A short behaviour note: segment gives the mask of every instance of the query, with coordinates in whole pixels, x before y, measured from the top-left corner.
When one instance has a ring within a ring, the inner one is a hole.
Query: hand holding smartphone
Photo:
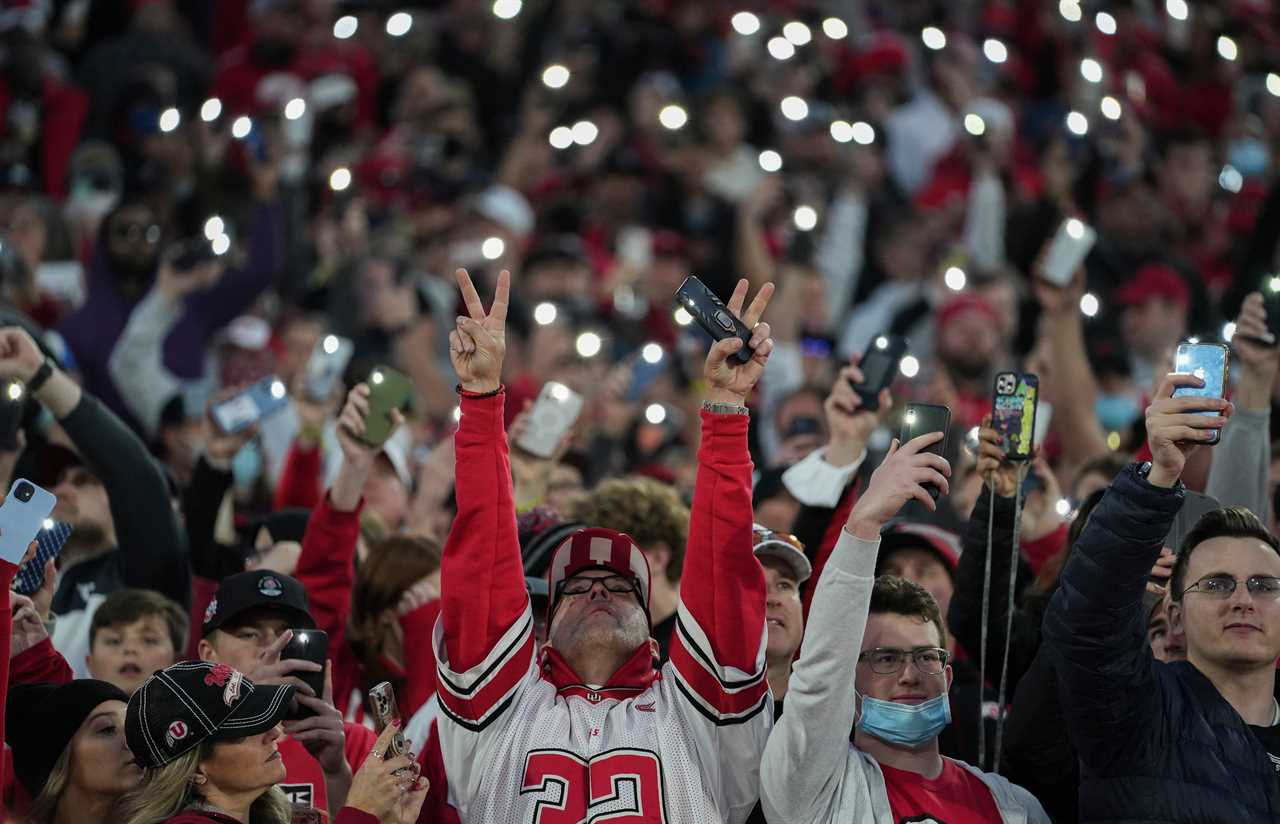
[[[529,425],[516,442],[517,446],[533,455],[550,459],[565,436],[576,422],[583,408],[583,398],[563,384],[552,381],[544,384],[530,414]]]
[[[234,434],[242,431],[263,419],[284,409],[289,403],[287,391],[284,384],[278,377],[270,376],[256,383],[234,396],[211,407],[210,414],[214,422],[224,434]]]
[[[56,557],[63,547],[72,532],[72,527],[66,523],[45,519],[36,536],[37,550],[35,557],[20,566],[14,580],[12,590],[23,595],[30,595],[36,592],[43,586],[45,579],[45,567],[48,561]]]
[[[377,366],[371,372],[366,382],[370,390],[368,398],[368,414],[365,420],[365,429],[358,439],[369,447],[380,448],[390,437],[395,424],[391,414],[393,410],[407,411],[413,392],[413,385],[407,376],[387,366]]]
[[[1013,372],[1001,372],[996,376],[992,415],[992,427],[999,434],[1006,459],[1019,462],[1030,460],[1035,440],[1038,387],[1038,377],[1033,374],[1021,374]]]
[[[860,399],[859,411],[879,411],[879,394],[892,384],[900,363],[908,348],[908,339],[899,336],[879,335],[870,342],[858,365],[864,379],[860,384],[850,383]]]
[[[947,452],[950,433],[951,413],[948,407],[936,405],[917,403],[910,403],[906,407],[900,432],[899,443],[904,444],[919,436],[935,432],[945,433],[943,439],[923,450],[926,453],[932,453],[945,458]],[[929,492],[933,499],[937,500],[941,491],[935,484],[927,483],[923,485]]]
[[[319,664],[322,669],[318,672],[296,672],[294,675],[310,687],[318,698],[324,695],[325,666],[328,648],[328,636],[326,632],[312,629],[291,629],[292,637],[280,653],[280,660],[302,660]],[[296,717],[306,717],[312,712],[299,705],[296,712]]]
[[[1080,266],[1097,241],[1097,234],[1093,227],[1076,218],[1072,217],[1063,221],[1050,243],[1040,264],[1040,275],[1048,282],[1063,289],[1070,284]]]
[[[1179,386],[1174,389],[1171,397],[1199,397],[1219,399],[1225,398],[1229,367],[1229,350],[1225,344],[1211,343],[1182,343],[1176,349],[1174,373],[1194,375],[1205,383],[1202,387]],[[1205,443],[1216,446],[1220,439],[1220,430],[1210,430],[1213,436]],[[1213,417],[1220,415],[1216,409],[1193,413]]]
[[[384,681],[371,688],[368,693],[376,731],[380,735],[390,723],[402,721],[394,690],[390,683]],[[409,745],[402,728],[394,733],[389,750],[381,755],[385,760],[409,753]]]
[[[753,333],[742,320],[735,316],[719,298],[695,276],[689,276],[676,292],[676,300],[694,319],[705,332],[716,342],[737,336],[744,345],[729,357],[742,364],[749,362],[754,354],[749,345]]]
[[[354,353],[354,345],[351,340],[334,335],[325,335],[316,345],[308,361],[306,369],[305,391],[309,400],[319,403],[330,398],[338,381],[342,376]]]

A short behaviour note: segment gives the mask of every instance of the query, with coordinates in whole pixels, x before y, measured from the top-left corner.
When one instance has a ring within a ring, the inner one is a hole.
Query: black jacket
[[[1094,512],[1078,540],[1043,622],[1044,642],[1058,674],[1063,708],[1081,763],[1080,816],[1081,822],[1280,822],[1280,782],[1260,741],[1207,678],[1189,663],[1159,664],[1151,656],[1141,605],[1147,577],[1183,499],[1181,489],[1161,489],[1148,483],[1133,465],[1120,474]]]

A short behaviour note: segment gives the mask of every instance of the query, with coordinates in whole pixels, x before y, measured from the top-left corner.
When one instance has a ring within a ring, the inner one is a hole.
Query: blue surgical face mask
[[[236,453],[231,462],[231,471],[235,487],[242,490],[251,488],[261,476],[263,471],[263,459],[255,441],[250,441]]]
[[[1095,413],[1103,428],[1110,431],[1124,431],[1140,416],[1141,412],[1138,401],[1131,395],[1121,394],[1119,395],[1100,395],[1095,401]]]
[[[867,697],[862,698],[861,713],[858,724],[865,732],[887,743],[913,748],[920,748],[936,738],[951,721],[951,713],[947,693],[915,705],[910,705]]]
[[[1269,152],[1266,144],[1259,140],[1251,138],[1245,138],[1231,143],[1228,150],[1228,163],[1238,171],[1246,178],[1262,176],[1266,174],[1270,165]]]

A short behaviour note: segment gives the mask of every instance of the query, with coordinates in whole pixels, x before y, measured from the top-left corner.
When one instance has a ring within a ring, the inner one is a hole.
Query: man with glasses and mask
[[[874,577],[881,531],[908,500],[916,500],[930,510],[937,506],[926,485],[948,492],[949,464],[942,457],[922,451],[942,439],[942,433],[930,433],[893,447],[854,506],[815,590],[801,653],[790,678],[785,714],[779,719],[767,745],[761,768],[762,801],[767,820],[819,824],[938,822],[972,824],[1001,821],[1036,824],[1050,821],[1038,802],[1025,789],[939,753],[938,736],[951,720],[948,695],[952,677],[943,619],[934,598],[920,585],[892,576]]]
[[[698,472],[670,661],[656,668],[657,642],[650,636],[651,572],[644,552],[625,534],[597,527],[578,530],[560,541],[548,566],[548,641],[539,649],[532,631],[534,620],[523,577],[503,418],[504,396],[501,380],[510,274],[500,273],[492,309],[487,313],[466,271],[457,272],[467,312],[450,336],[452,362],[461,382],[461,420],[456,436],[457,512],[443,553],[442,609],[434,640],[439,686],[439,736],[452,799],[464,822],[642,821],[742,824],[757,800],[760,758],[771,724],[766,666],[765,578],[753,551],[746,399],[761,374],[772,347],[768,324],[758,323],[774,287],[767,283],[744,311],[748,282],[741,280],[726,307],[752,329],[752,356],[744,365],[729,357],[744,346],[737,338],[716,343],[707,357]]]
[[[1151,461],[1130,466],[1116,478],[1080,535],[1043,624],[1044,644],[1055,659],[1068,727],[1081,760],[1080,821],[1131,820],[1182,822],[1277,821],[1280,817],[1280,707],[1275,700],[1276,661],[1280,654],[1280,543],[1252,513],[1237,506],[1205,514],[1183,540],[1170,580],[1169,627],[1185,635],[1186,661],[1163,663],[1154,660],[1147,640],[1143,595],[1151,565],[1185,499],[1181,476],[1189,456],[1225,425],[1234,408],[1225,400],[1172,396],[1177,387],[1200,387],[1203,382],[1190,374],[1169,374],[1145,413]]]

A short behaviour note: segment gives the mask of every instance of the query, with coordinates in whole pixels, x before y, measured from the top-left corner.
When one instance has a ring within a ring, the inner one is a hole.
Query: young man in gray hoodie
[[[947,692],[951,681],[943,624],[936,604],[924,588],[898,578],[873,578],[882,528],[908,500],[915,499],[931,509],[936,505],[927,487],[931,484],[946,494],[950,467],[942,457],[922,451],[943,438],[942,433],[932,433],[893,447],[872,477],[868,488],[854,507],[816,589],[800,657],[794,666],[787,697],[787,709],[768,740],[761,769],[763,807],[769,821],[802,821],[817,824],[870,824],[935,821],[957,824],[1002,821],[1012,824],[1047,824],[1050,820],[1034,796],[1005,780],[939,754],[937,736],[950,720]]]

